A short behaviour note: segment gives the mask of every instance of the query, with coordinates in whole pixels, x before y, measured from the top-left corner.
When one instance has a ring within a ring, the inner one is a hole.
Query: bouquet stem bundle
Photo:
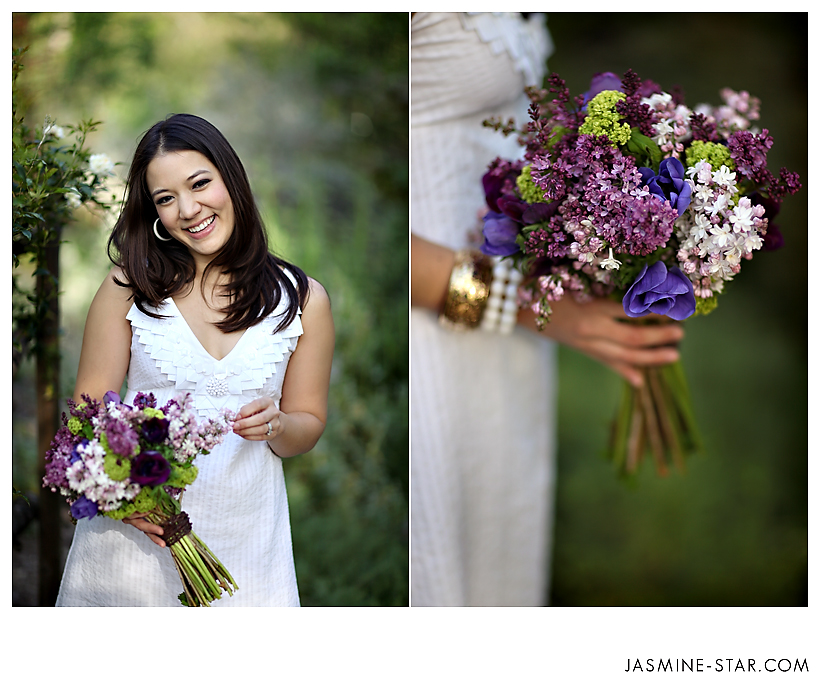
[[[201,539],[193,532],[187,514],[181,511],[180,503],[169,496],[164,496],[159,506],[146,516],[149,521],[162,527],[164,532],[163,538],[168,546],[184,590],[179,596],[180,603],[189,607],[210,607],[211,602],[221,598],[223,591],[230,595],[238,588],[233,578],[225,567]]]
[[[647,368],[643,370],[644,382],[638,389],[625,381],[622,399],[613,427],[610,448],[611,458],[622,474],[631,475],[636,472],[647,451],[652,454],[658,475],[666,476],[672,463],[682,473],[685,469],[685,458],[701,448],[701,442],[691,405],[691,401],[682,365],[680,361],[664,366]]]

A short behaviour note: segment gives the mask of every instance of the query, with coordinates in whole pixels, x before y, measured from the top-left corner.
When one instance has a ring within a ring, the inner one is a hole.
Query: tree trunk
[[[36,354],[37,413],[38,431],[38,471],[41,482],[45,472],[45,454],[60,426],[60,366],[58,285],[59,281],[59,250],[61,229],[57,228],[53,239],[46,248],[44,273],[39,273],[36,278],[37,297],[43,304],[39,316],[38,338],[35,342]],[[64,504],[61,495],[43,487],[40,498],[39,563],[39,606],[54,606],[58,592],[62,573],[61,532],[61,509]]]

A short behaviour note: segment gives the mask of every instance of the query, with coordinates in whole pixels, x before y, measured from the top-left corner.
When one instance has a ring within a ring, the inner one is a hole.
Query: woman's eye
[[[197,181],[196,181],[193,186],[194,189],[199,189],[203,187],[209,183],[211,179],[201,179]]]
[[[156,200],[156,205],[164,204],[171,200],[171,196],[162,196]]]

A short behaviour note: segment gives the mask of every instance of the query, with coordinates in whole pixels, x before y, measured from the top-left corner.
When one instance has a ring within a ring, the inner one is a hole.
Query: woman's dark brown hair
[[[308,278],[301,269],[273,255],[269,250],[266,232],[244,168],[235,151],[224,137],[213,125],[201,118],[190,114],[175,114],[154,125],[141,139],[136,149],[127,180],[127,191],[120,216],[108,241],[108,257],[123,270],[127,283],[117,283],[131,288],[136,306],[147,315],[159,317],[146,306],[158,308],[164,300],[192,286],[195,273],[194,261],[186,247],[175,240],[159,242],[151,227],[159,215],[149,193],[146,178],[148,165],[156,156],[172,152],[195,151],[205,156],[218,170],[230,195],[235,219],[233,232],[224,246],[207,267],[205,275],[214,268],[228,275],[228,284],[223,292],[227,303],[222,309],[227,316],[217,325],[224,333],[245,329],[273,313],[285,293],[289,305],[276,327],[278,331],[288,326],[306,303],[308,295]],[[296,284],[285,274],[285,269],[293,276]]]

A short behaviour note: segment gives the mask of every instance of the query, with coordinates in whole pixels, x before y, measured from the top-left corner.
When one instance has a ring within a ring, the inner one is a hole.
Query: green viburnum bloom
[[[706,315],[712,312],[717,306],[717,296],[712,296],[708,298],[704,298],[696,297],[696,306],[695,315]]]
[[[184,468],[172,464],[171,469],[171,473],[168,480],[163,485],[177,488],[183,488],[193,483],[198,475],[198,470],[196,466]]]
[[[693,167],[698,162],[703,160],[709,163],[716,172],[722,165],[726,165],[730,170],[735,170],[735,165],[731,158],[730,151],[726,146],[716,143],[706,141],[694,140],[686,151],[686,161],[687,167]]]
[[[121,507],[115,510],[106,511],[104,516],[117,520],[121,520],[135,512],[137,512],[137,509],[133,502],[125,502]]]
[[[67,421],[67,426],[71,433],[75,435],[79,434],[82,430],[82,421],[78,418],[73,416]]]
[[[596,137],[607,136],[611,142],[617,145],[625,145],[632,135],[630,126],[626,123],[620,123],[622,117],[616,110],[617,103],[626,98],[625,94],[619,91],[605,90],[594,97],[587,105],[587,115],[585,120],[578,130],[579,134],[588,134]]]
[[[516,185],[523,200],[529,204],[544,203],[544,191],[535,184],[532,178],[530,165],[524,167],[516,180]]]
[[[160,409],[149,407],[145,407],[142,412],[148,417],[165,418],[164,413]]]
[[[130,460],[112,453],[106,453],[104,460],[104,469],[107,475],[112,479],[117,481],[121,481],[127,478],[131,472],[131,464]]]
[[[156,496],[153,487],[143,487],[140,492],[136,497],[133,503],[137,511],[142,512],[146,512],[154,509],[157,505]]]

